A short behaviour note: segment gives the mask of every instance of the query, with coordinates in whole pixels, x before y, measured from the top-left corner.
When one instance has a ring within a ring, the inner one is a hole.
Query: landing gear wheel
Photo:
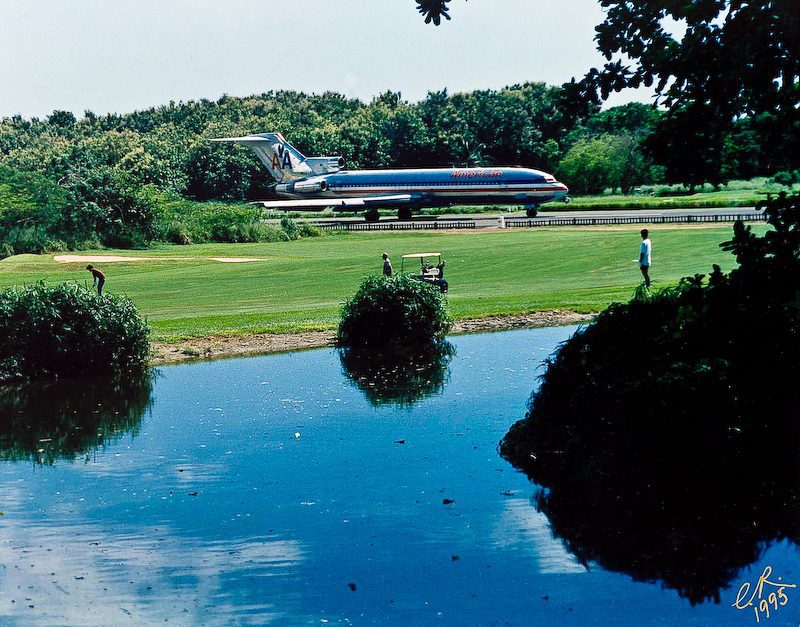
[[[365,222],[378,222],[380,218],[379,210],[375,209],[370,209],[364,214]]]
[[[526,215],[528,218],[532,218],[536,217],[538,212],[538,208],[536,207],[528,207],[530,208],[526,208]]]
[[[412,209],[409,207],[402,207],[398,209],[397,214],[398,219],[404,221],[411,220],[412,216]]]

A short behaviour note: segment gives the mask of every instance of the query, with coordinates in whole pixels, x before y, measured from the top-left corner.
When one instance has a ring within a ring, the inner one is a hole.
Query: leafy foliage
[[[792,0],[699,0],[689,3],[667,3],[657,0],[632,3],[621,0],[600,0],[606,11],[606,19],[596,30],[598,47],[610,63],[600,72],[594,72],[603,96],[622,87],[654,86],[669,107],[689,103],[707,103],[718,113],[744,114],[765,111],[789,111],[796,106],[800,97],[796,87],[800,78],[800,13]],[[612,62],[615,55],[625,55],[637,63],[633,68]]]
[[[282,218],[280,228],[264,223],[261,209],[251,205],[219,203],[200,203],[186,200],[177,194],[165,192],[153,186],[147,186],[138,193],[145,203],[153,208],[153,232],[156,239],[177,244],[186,244],[216,242],[240,243],[284,241],[321,235],[321,231],[310,225],[300,225],[288,218]]]
[[[46,249],[60,236],[65,235],[67,228],[63,216],[67,203],[67,196],[64,191],[41,175],[21,172],[7,167],[0,167],[0,245],[4,247],[3,255],[27,252],[37,253]]]
[[[776,140],[763,143],[783,162],[780,167],[796,165],[800,147],[800,14],[793,0],[699,0],[688,3],[667,3],[657,0],[632,3],[625,0],[600,0],[606,12],[605,22],[596,28],[598,48],[608,61],[602,70],[592,69],[581,82],[578,92],[591,100],[628,87],[653,86],[668,110],[649,145],[655,159],[667,167],[668,181],[717,183],[731,176],[725,172],[726,138],[734,135],[742,115],[757,121],[763,133]],[[750,176],[752,172],[741,172],[739,176]],[[633,66],[626,65],[626,59],[633,61]]]
[[[74,284],[61,284],[50,287],[41,282],[34,285],[0,290],[0,380],[31,379],[66,376],[84,376],[119,375],[142,372],[146,369],[149,353],[148,335],[150,330],[132,302],[124,296],[107,295],[100,297],[93,291]]]
[[[580,193],[598,194],[607,188],[615,189],[619,188],[622,193],[628,193],[635,184],[648,181],[648,163],[638,149],[636,142],[632,137],[623,135],[615,136],[605,134],[595,138],[580,140],[571,147],[558,166],[558,171],[563,179],[569,181],[571,188]]]
[[[556,169],[563,179],[569,182],[571,189],[577,193],[585,192],[596,193],[608,188],[619,188],[622,193],[629,193],[632,187],[663,179],[662,171],[654,167],[644,144],[651,136],[661,117],[661,112],[654,108],[640,103],[629,103],[624,105],[599,112],[585,119],[569,132],[566,142],[567,148]]]
[[[397,274],[390,277],[368,277],[361,284],[353,297],[343,305],[337,338],[340,345],[355,348],[374,348],[428,346],[443,339],[451,325],[444,297],[437,287],[403,274]]]
[[[647,144],[649,155],[665,169],[667,182],[718,184],[735,177],[743,178],[797,168],[800,163],[800,15],[795,0],[695,0],[691,2],[600,0],[606,18],[596,29],[596,45],[607,61],[601,69],[591,69],[582,80],[563,85],[563,109],[586,118],[590,108],[616,91],[644,86],[656,89],[656,100],[668,108]],[[446,0],[435,0],[417,5],[428,22],[447,6]],[[758,134],[762,148],[750,140],[754,131]]]
[[[583,561],[598,561],[607,568],[627,572],[644,581],[660,579],[694,602],[719,597],[720,588],[728,585],[739,569],[757,558],[762,543],[786,537],[800,540],[800,493],[797,482],[800,399],[796,383],[800,368],[800,195],[782,195],[765,204],[771,229],[760,237],[740,222],[735,225],[733,238],[721,246],[734,254],[739,266],[726,275],[715,265],[706,285],[703,275],[685,278],[678,287],[610,307],[590,326],[576,334],[552,357],[524,420],[514,425],[501,443],[501,452],[545,489],[535,499],[569,548]]]

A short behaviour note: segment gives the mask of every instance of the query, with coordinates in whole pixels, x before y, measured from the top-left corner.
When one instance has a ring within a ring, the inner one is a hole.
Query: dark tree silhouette
[[[800,47],[800,4],[795,0],[693,0],[689,3],[663,0],[599,0],[606,14],[604,22],[596,27],[597,48],[607,60],[603,68],[592,68],[584,78],[566,85],[569,97],[564,102],[573,112],[586,114],[586,105],[607,99],[611,92],[644,86],[655,88],[656,102],[665,105],[668,111],[649,147],[657,161],[666,166],[669,180],[693,183],[708,181],[716,184],[727,178],[723,167],[725,138],[739,118],[767,115],[772,127],[765,131],[790,140],[781,148],[793,157],[789,165],[795,168],[800,162]],[[441,23],[437,18],[449,0],[432,0],[418,5],[427,22]]]
[[[448,13],[447,3],[451,0],[417,0],[417,6],[418,10],[425,18],[425,23],[433,23],[438,26],[441,22],[441,18],[443,17],[449,20],[451,19]]]
[[[664,0],[599,0],[606,14],[606,20],[596,28],[596,45],[607,61],[602,70],[592,69],[582,83],[587,96],[596,97],[597,90],[605,100],[610,93],[624,88],[655,85],[657,93],[668,107],[692,102],[713,104],[736,114],[754,114],[765,111],[792,112],[800,101],[800,5],[794,0],[694,0],[690,2],[672,2]],[[451,0],[418,0],[418,9],[426,18],[426,23],[440,24],[442,15],[449,19],[447,3]]]
[[[604,99],[611,92],[624,88],[655,85],[656,91],[669,108],[698,102],[718,107],[720,113],[752,115],[764,111],[782,111],[788,114],[800,101],[797,85],[800,78],[800,8],[795,0],[695,0],[691,2],[667,2],[663,0],[644,0],[633,3],[626,0],[601,0],[607,19],[596,28],[598,49],[609,61],[602,70],[594,70],[588,74]],[[634,65],[625,64],[620,55],[630,58]]]

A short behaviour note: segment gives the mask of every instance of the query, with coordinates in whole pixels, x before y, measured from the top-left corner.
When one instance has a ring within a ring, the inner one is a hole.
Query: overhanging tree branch
[[[449,21],[451,19],[447,5],[451,0],[417,0],[417,9],[425,18],[425,23],[428,24],[432,22],[436,26],[440,25],[442,16]]]

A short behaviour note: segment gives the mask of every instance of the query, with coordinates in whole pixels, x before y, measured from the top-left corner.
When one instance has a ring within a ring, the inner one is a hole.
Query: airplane
[[[396,209],[399,220],[410,220],[413,212],[425,207],[444,207],[454,205],[484,205],[489,204],[524,205],[528,217],[535,217],[540,204],[565,197],[569,189],[547,172],[521,167],[426,168],[381,170],[345,170],[342,156],[306,157],[277,132],[255,134],[239,137],[211,139],[215,142],[232,142],[249,147],[267,168],[275,181],[269,191],[285,199],[254,202],[272,210],[317,211],[330,208],[336,211],[356,212],[363,211],[366,222],[379,221],[379,208]]]

